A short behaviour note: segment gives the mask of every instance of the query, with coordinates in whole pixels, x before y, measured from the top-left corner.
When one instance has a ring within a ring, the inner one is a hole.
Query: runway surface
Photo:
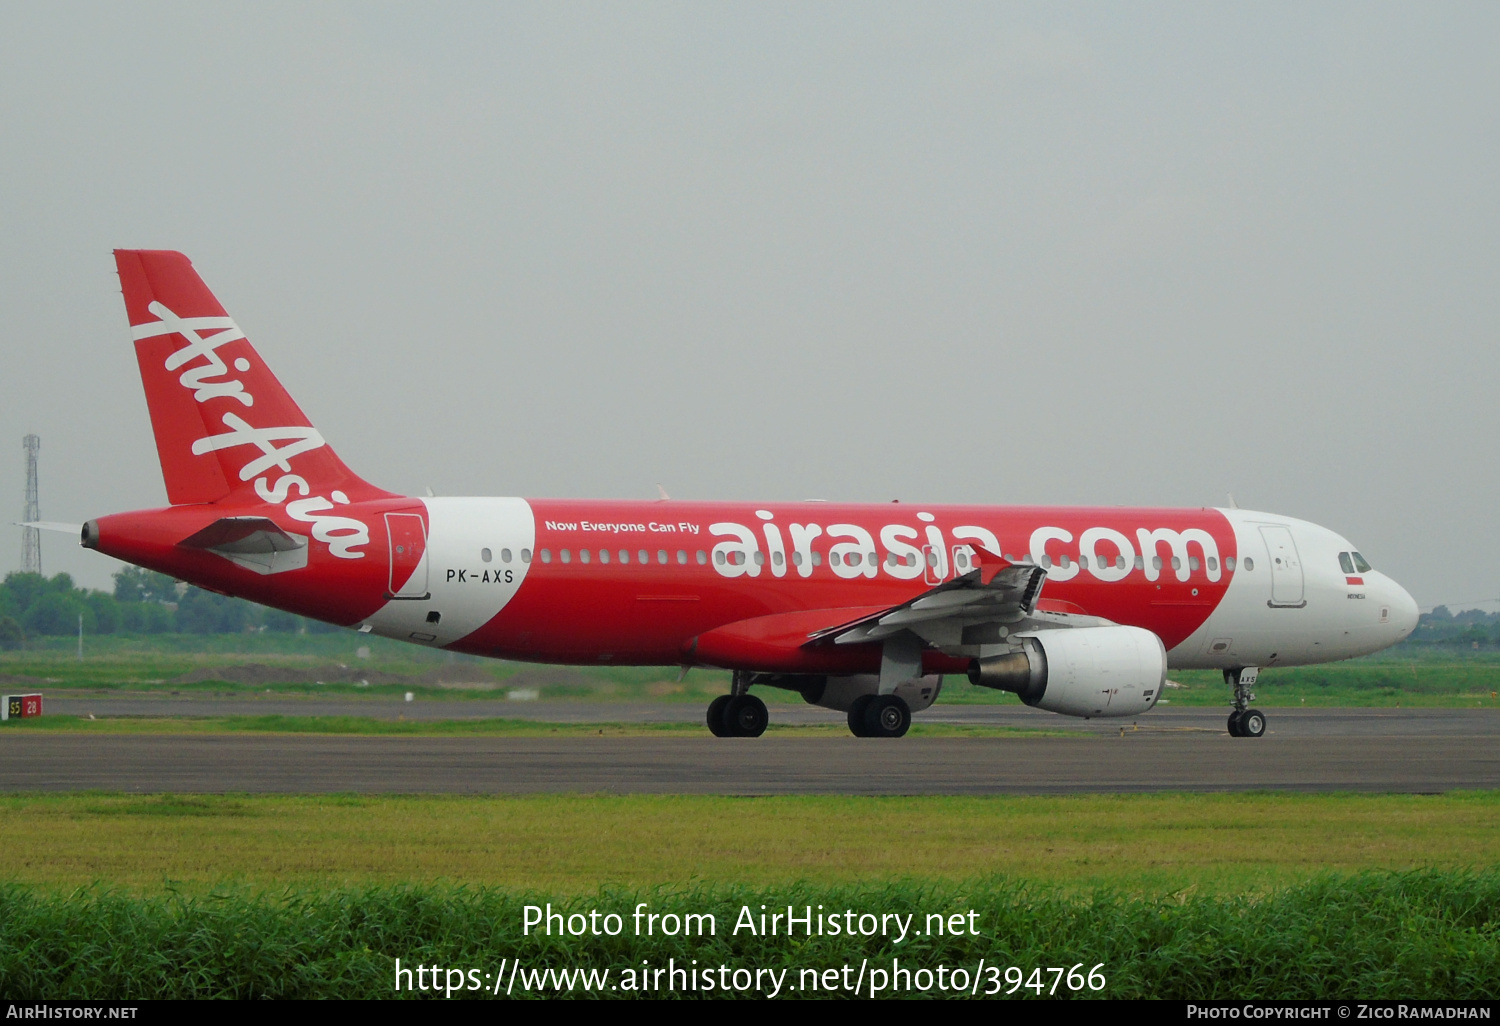
[[[942,794],[1277,790],[1419,792],[1500,788],[1500,711],[1449,709],[1269,709],[1270,733],[1261,740],[1228,738],[1221,709],[1159,710],[1142,719],[1139,731],[1117,721],[1072,721],[1018,707],[957,706],[932,710],[924,719],[1070,729],[1071,736],[876,740],[851,738],[461,738],[268,736],[0,734],[0,791],[34,791],[467,793],[546,792]],[[702,710],[680,705],[555,703],[604,721],[697,718]],[[773,721],[789,722],[795,714],[836,720],[838,715],[796,706],[772,708]],[[540,719],[562,719],[556,711],[535,702],[526,711]],[[279,703],[258,703],[255,712],[281,711]],[[471,701],[430,704],[469,708]],[[402,704],[409,719],[419,703]],[[192,700],[200,716],[207,702]]]
[[[108,717],[336,716],[421,721],[503,718],[562,723],[703,723],[705,706],[685,701],[657,702],[580,700],[546,701],[515,701],[502,698],[404,701],[398,696],[335,697],[243,693],[232,696],[172,695],[159,692],[49,692],[44,702],[47,713]],[[1500,709],[1414,708],[1264,708],[1272,737],[1370,736],[1452,736],[1487,735],[1500,742]],[[1120,719],[1085,720],[1062,716],[1018,705],[957,705],[940,703],[914,716],[914,722],[1018,727],[1092,735],[1119,733]],[[1135,721],[1143,730],[1190,729],[1224,732],[1228,704],[1211,707],[1158,707]],[[805,704],[768,702],[772,724],[844,724],[845,714]]]

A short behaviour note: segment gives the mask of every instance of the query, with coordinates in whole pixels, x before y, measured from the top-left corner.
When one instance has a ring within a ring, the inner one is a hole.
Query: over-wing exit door
[[[415,513],[386,513],[385,519],[389,542],[389,571],[388,598],[401,599],[423,599],[429,597],[428,581],[429,567],[426,558],[426,538],[424,517]]]

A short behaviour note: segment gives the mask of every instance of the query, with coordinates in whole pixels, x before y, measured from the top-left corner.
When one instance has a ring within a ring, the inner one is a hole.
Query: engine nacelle
[[[800,689],[803,699],[811,704],[839,711],[847,712],[857,697],[878,694],[879,676],[872,674],[803,678],[806,682]],[[905,701],[912,712],[924,711],[936,700],[941,689],[942,675],[928,675],[899,685],[894,692]]]
[[[1105,626],[1045,630],[1010,637],[1021,644],[1018,650],[971,661],[968,675],[971,683],[1016,693],[1026,705],[1062,714],[1085,717],[1113,717],[1139,715],[1154,707],[1165,684],[1167,664],[1164,645],[1154,633],[1138,627]]]

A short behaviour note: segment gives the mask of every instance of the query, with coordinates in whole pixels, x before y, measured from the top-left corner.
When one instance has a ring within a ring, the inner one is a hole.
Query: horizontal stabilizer
[[[223,517],[178,543],[182,547],[200,549],[214,553],[258,574],[273,574],[306,567],[308,557],[308,539],[304,536],[285,532],[271,520],[263,517]]]

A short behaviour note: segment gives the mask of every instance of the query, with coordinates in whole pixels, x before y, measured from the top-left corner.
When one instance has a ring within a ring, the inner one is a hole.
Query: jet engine
[[[874,674],[836,675],[803,678],[799,689],[805,701],[811,704],[847,713],[857,697],[878,694],[879,677]],[[894,693],[902,698],[912,712],[919,712],[931,706],[941,690],[942,675],[928,675],[898,685]]]
[[[1066,715],[1086,717],[1115,717],[1136,715],[1150,710],[1159,698],[1166,679],[1166,653],[1160,638],[1148,630],[1127,625],[1043,630],[1010,637],[1018,647],[1001,654],[982,657],[971,662],[968,673],[969,680],[976,685],[1014,692],[1029,706]]]

